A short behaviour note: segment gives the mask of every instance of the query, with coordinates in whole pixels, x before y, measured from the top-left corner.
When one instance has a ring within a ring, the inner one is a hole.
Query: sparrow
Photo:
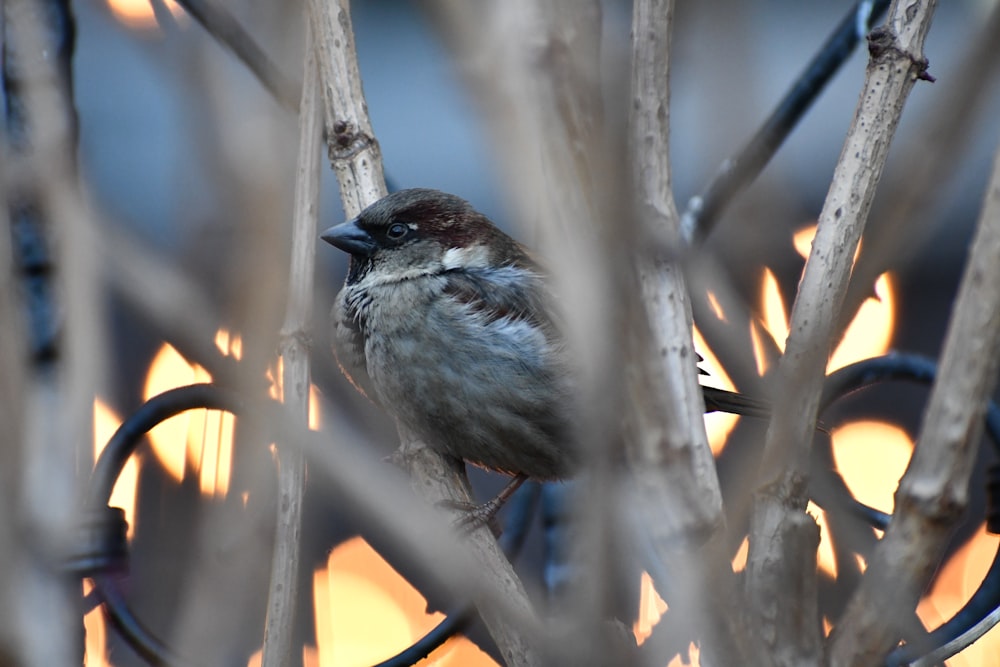
[[[350,255],[348,275],[332,309],[334,351],[342,371],[358,389],[440,453],[515,477],[497,499],[497,508],[525,479],[552,480],[570,477],[579,461],[571,439],[573,392],[572,370],[544,272],[526,249],[460,197],[430,189],[407,189],[390,194],[365,209],[354,219],[325,230],[320,238]],[[718,410],[754,416],[769,415],[767,404],[732,392],[703,386],[707,412]]]

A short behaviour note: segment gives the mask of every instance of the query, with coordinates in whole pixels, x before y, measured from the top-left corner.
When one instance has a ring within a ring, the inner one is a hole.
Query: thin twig
[[[815,664],[820,660],[820,645],[815,576],[815,549],[801,549],[805,545],[818,543],[818,527],[805,513],[810,451],[825,365],[832,346],[832,337],[849,281],[853,259],[903,106],[916,79],[927,76],[922,47],[935,4],[934,0],[913,4],[893,3],[888,24],[869,35],[870,62],[854,120],[847,137],[819,221],[817,233],[793,309],[787,349],[779,364],[774,414],[767,433],[761,480],[752,511],[750,545],[746,574],[748,605],[757,634],[768,642],[775,664]],[[788,596],[787,591],[798,591],[804,595]]]
[[[283,73],[260,46],[227,9],[218,5],[212,0],[177,0],[180,5],[219,43],[231,51],[257,78],[282,106],[295,113],[298,109],[301,85]]]
[[[311,322],[315,245],[319,198],[321,115],[318,74],[311,30],[307,24],[302,96],[299,108],[299,151],[295,186],[288,302],[279,344],[279,357],[282,363],[282,399],[293,413],[308,421],[310,381],[308,331]],[[280,445],[278,449],[278,511],[264,637],[262,663],[263,667],[283,667],[292,663],[295,613],[297,600],[303,500],[305,489],[305,460],[301,451],[292,446]]]
[[[976,460],[988,399],[995,389],[1000,365],[1000,247],[1000,154],[998,150],[972,249],[946,335],[937,379],[934,385],[913,456],[895,496],[895,511],[890,526],[871,560],[866,575],[834,633],[830,653],[832,666],[869,665],[879,661],[897,642],[901,632],[897,620],[915,607],[920,595],[938,567],[946,544],[969,501],[969,479]]]

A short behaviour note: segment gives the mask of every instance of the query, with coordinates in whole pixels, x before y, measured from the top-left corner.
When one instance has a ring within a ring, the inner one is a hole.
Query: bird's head
[[[433,189],[407,189],[390,194],[366,208],[354,219],[328,229],[320,235],[323,240],[350,254],[352,259],[347,284],[357,283],[375,271],[384,281],[455,270],[501,266],[520,261],[523,254],[516,242],[502,232],[486,217],[461,198]]]

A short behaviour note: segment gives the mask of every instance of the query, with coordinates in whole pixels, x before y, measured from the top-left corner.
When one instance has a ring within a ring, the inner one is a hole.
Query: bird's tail
[[[702,386],[706,412],[713,412],[717,411],[746,416],[765,419],[769,418],[771,414],[771,405],[765,401],[748,397],[742,394],[706,386]]]
[[[742,394],[707,386],[702,386],[704,397],[706,414],[717,411],[756,418],[769,419],[771,415],[771,406],[768,402],[758,399],[751,398]],[[830,429],[821,421],[817,421],[815,429],[830,436]]]

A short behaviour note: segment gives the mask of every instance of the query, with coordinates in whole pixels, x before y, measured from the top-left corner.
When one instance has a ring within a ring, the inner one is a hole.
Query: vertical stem
[[[14,599],[17,663],[27,665],[80,664],[82,657],[77,583],[60,569],[75,516],[78,480],[86,455],[77,447],[88,441],[94,386],[101,370],[99,325],[100,319],[93,258],[93,236],[86,207],[79,195],[76,167],[76,117],[72,96],[71,73],[75,29],[67,0],[40,2],[9,0],[3,4],[3,71],[11,165],[17,167],[15,186],[8,191],[15,254],[21,274],[21,294],[29,325],[30,349],[19,352],[31,358],[30,376],[23,393],[23,438],[13,446],[20,446],[18,484],[11,494],[16,500],[16,553],[9,565],[10,593]]]
[[[310,381],[307,332],[312,313],[312,296],[319,190],[321,130],[321,114],[317,67],[311,27],[306,25],[307,35],[299,125],[300,133],[295,188],[288,302],[280,342],[282,400],[291,411],[303,420],[308,420]],[[294,446],[278,446],[278,512],[264,638],[262,663],[264,667],[286,667],[293,664],[293,641],[300,555],[302,508],[305,485],[305,461],[302,452]]]

